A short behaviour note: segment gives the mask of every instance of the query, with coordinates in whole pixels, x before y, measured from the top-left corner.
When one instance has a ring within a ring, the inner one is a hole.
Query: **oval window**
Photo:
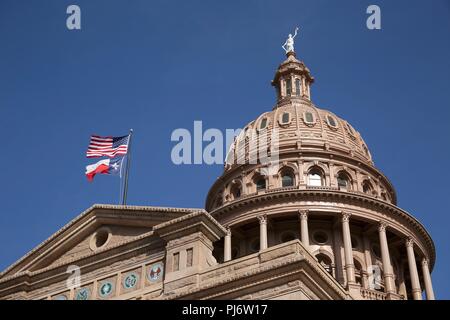
[[[315,123],[313,114],[310,112],[305,112],[304,115],[304,119],[305,123],[309,124],[313,124]]]
[[[327,117],[327,121],[328,125],[334,128],[338,127],[337,126],[336,120],[331,116],[329,114]]]
[[[286,112],[282,114],[281,119],[281,124],[288,124],[290,121],[290,114],[287,112]]]
[[[260,123],[259,129],[265,129],[267,125],[267,118],[263,118]]]
[[[323,231],[318,231],[314,233],[313,237],[314,241],[318,244],[324,244],[328,242],[328,234]]]

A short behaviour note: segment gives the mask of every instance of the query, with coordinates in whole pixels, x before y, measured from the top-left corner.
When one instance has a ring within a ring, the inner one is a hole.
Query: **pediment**
[[[154,226],[170,220],[175,219],[200,209],[191,209],[156,207],[99,205],[94,205],[74,219],[30,252],[7,269],[0,275],[0,279],[14,274],[26,272],[34,272],[47,268],[70,263],[87,256],[107,251],[120,246],[136,239],[151,235]]]

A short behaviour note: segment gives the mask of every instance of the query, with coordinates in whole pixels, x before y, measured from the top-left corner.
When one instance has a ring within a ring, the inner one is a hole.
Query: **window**
[[[301,94],[301,81],[300,79],[296,79],[295,82],[296,92],[296,96],[300,96]]]
[[[346,191],[351,189],[350,184],[350,180],[345,173],[342,172],[338,174],[337,181],[339,190],[341,190]]]
[[[355,274],[355,280],[357,284],[362,285],[362,276],[363,272],[361,264],[355,259],[354,258]]]
[[[290,173],[283,173],[282,176],[282,187],[290,187],[294,185],[294,179],[292,174]]]
[[[265,190],[266,188],[266,182],[264,178],[259,178],[256,183],[257,191],[261,190]]]
[[[351,126],[347,123],[346,125],[347,125],[348,130],[351,135],[354,135],[354,131]]]
[[[290,114],[287,112],[286,112],[282,114],[281,119],[281,124],[288,124],[290,121]]]
[[[174,255],[173,253],[173,271],[178,271],[180,266],[179,264],[180,262],[180,255],[179,253],[175,253]]]
[[[372,194],[373,192],[373,188],[369,181],[364,181],[363,186],[363,192],[367,194]]]
[[[310,112],[305,112],[304,115],[304,119],[305,123],[309,124],[313,124],[315,123],[313,114]]]
[[[186,258],[187,260],[186,265],[187,267],[191,267],[193,264],[193,248],[190,248],[186,250],[187,258]]]
[[[232,198],[235,199],[239,199],[241,196],[241,185],[238,183],[237,183],[233,185],[231,189]]]
[[[265,129],[267,125],[267,118],[263,118],[260,123],[260,125],[259,129]]]
[[[316,257],[320,265],[322,265],[329,274],[332,274],[332,263],[330,258],[324,254],[320,253],[316,256]]]
[[[318,244],[324,244],[328,242],[328,234],[323,231],[316,231],[313,236],[313,240]]]
[[[310,171],[308,175],[308,185],[311,186],[322,186],[322,176],[321,172],[317,169],[314,169]]]
[[[290,77],[289,79],[286,79],[286,94],[287,96],[291,96],[292,90],[292,85]]]
[[[328,115],[327,117],[327,121],[328,125],[334,128],[337,128],[337,124],[335,119],[332,116]]]

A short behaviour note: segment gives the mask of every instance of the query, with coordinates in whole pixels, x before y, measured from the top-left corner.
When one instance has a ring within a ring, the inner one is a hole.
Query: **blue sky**
[[[94,203],[118,203],[119,181],[116,177],[98,176],[92,184],[86,181],[83,168],[91,162],[84,157],[90,134],[122,135],[134,128],[133,159],[129,190],[129,204],[183,207],[203,207],[208,189],[223,169],[220,165],[173,165],[170,158],[172,131],[178,127],[192,130],[194,120],[202,120],[204,128],[239,128],[273,106],[275,95],[270,83],[277,65],[285,58],[281,47],[287,34],[300,24],[301,32],[296,41],[297,56],[307,64],[316,79],[311,98],[320,107],[331,110],[348,121],[362,134],[370,149],[376,165],[390,178],[397,190],[399,205],[421,221],[433,237],[437,250],[437,262],[432,276],[437,298],[450,298],[448,268],[450,262],[449,241],[450,214],[444,200],[449,196],[450,124],[450,2],[443,0],[421,1],[270,1],[264,0],[242,1],[143,1],[34,0],[30,1],[1,0],[0,5],[0,129],[3,145],[0,161],[2,182],[0,186],[0,270],[5,268]],[[71,4],[79,4],[82,14],[82,31],[69,31],[66,27],[66,7]],[[366,7],[371,4],[380,5],[382,15],[382,30],[371,31],[366,28]]]

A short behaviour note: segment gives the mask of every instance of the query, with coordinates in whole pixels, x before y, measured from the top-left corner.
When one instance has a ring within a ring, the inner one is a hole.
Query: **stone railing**
[[[387,294],[383,292],[380,292],[375,290],[365,289],[361,289],[361,294],[364,299],[371,300],[387,300]]]

